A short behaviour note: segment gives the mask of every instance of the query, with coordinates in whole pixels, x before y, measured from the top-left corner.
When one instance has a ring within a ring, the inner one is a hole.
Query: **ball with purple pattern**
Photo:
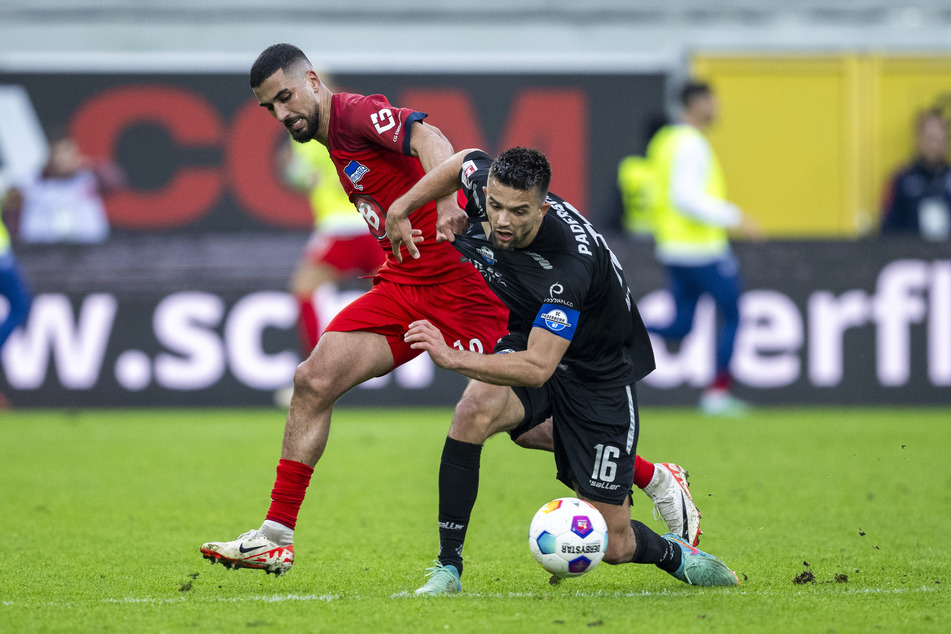
[[[542,506],[532,519],[529,531],[529,547],[536,561],[549,572],[557,577],[569,577],[578,576],[592,570],[602,559],[608,543],[607,526],[601,514],[589,503],[577,498],[559,498]]]

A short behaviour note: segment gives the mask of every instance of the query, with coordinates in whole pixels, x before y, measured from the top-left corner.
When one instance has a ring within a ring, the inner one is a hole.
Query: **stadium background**
[[[289,377],[297,360],[293,302],[282,289],[308,232],[307,206],[280,185],[269,158],[282,133],[256,106],[247,87],[247,69],[259,51],[277,40],[295,42],[345,90],[386,93],[394,102],[427,111],[459,148],[474,145],[495,151],[516,143],[540,147],[552,157],[555,191],[578,203],[602,228],[615,229],[610,195],[619,158],[643,151],[648,128],[669,106],[677,81],[693,73],[715,83],[724,114],[711,139],[722,159],[731,197],[760,220],[772,239],[763,245],[737,245],[746,276],[745,315],[736,362],[740,393],[755,403],[947,403],[951,376],[951,248],[914,241],[883,241],[874,234],[884,178],[911,152],[911,120],[919,108],[951,104],[951,5],[946,2],[844,2],[835,7],[808,0],[703,2],[479,2],[478,12],[461,3],[366,1],[356,6],[286,0],[271,2],[86,2],[8,0],[0,9],[0,170],[8,180],[42,162],[43,130],[66,124],[88,153],[114,157],[129,172],[130,190],[107,201],[116,236],[97,247],[18,247],[18,253],[37,296],[27,327],[8,341],[0,356],[0,388],[17,406],[204,405],[264,404]],[[648,404],[690,404],[712,371],[712,321],[708,306],[693,337],[676,356],[660,348],[661,368],[645,382],[642,398]],[[451,404],[463,382],[423,360],[350,394],[345,401],[363,404]],[[658,319],[669,309],[649,246],[613,232],[609,239],[622,261],[645,317]],[[326,297],[325,305],[340,304],[352,291],[345,288]]]

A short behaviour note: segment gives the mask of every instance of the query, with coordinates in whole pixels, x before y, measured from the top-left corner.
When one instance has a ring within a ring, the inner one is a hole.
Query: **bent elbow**
[[[555,368],[547,369],[549,368],[539,368],[530,373],[530,376],[526,377],[526,387],[533,388],[540,388],[551,378],[554,373]]]

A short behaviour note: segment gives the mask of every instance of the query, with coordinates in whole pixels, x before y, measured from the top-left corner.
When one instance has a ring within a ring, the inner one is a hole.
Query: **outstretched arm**
[[[452,145],[441,131],[433,125],[416,122],[412,130],[410,148],[414,155],[419,157],[424,170],[428,173],[453,155]],[[458,184],[453,192],[437,197],[435,201],[437,210],[436,241],[454,241],[453,231],[461,233],[466,230],[468,221],[464,211],[459,208],[455,194],[458,189]]]
[[[455,193],[459,188],[458,174],[462,166],[463,157],[473,150],[464,150],[450,157],[442,163],[427,170],[427,174],[391,205],[386,214],[386,233],[391,243],[392,251],[399,262],[403,260],[399,249],[405,245],[413,259],[419,259],[419,252],[414,243],[422,240],[421,231],[412,229],[408,214],[430,201],[451,198],[453,208],[463,215],[463,221],[467,222],[465,215],[455,204]]]
[[[540,328],[532,328],[526,350],[507,354],[482,354],[449,347],[438,328],[425,319],[411,323],[404,339],[415,349],[425,350],[439,367],[455,371],[468,377],[490,384],[510,386],[539,387],[553,375],[571,341]]]

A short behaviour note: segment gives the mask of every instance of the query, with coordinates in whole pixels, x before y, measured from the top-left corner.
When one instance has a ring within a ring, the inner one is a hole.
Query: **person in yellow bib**
[[[367,224],[354,207],[339,181],[335,167],[326,148],[315,140],[307,143],[288,142],[282,149],[279,158],[285,183],[307,195],[314,219],[313,231],[289,281],[289,289],[297,301],[299,311],[298,333],[303,359],[309,357],[324,329],[315,300],[317,289],[326,284],[335,284],[348,279],[375,274],[385,260],[385,255],[376,238],[367,232]],[[274,391],[274,403],[282,407],[288,407],[293,387],[288,386]]]
[[[653,136],[647,147],[646,158],[655,171],[654,198],[650,221],[653,231],[657,259],[667,268],[670,292],[675,303],[676,314],[672,322],[662,327],[647,328],[666,340],[681,341],[691,330],[698,300],[705,293],[714,298],[720,317],[716,346],[716,373],[713,381],[703,392],[700,401],[701,410],[710,415],[738,415],[746,409],[746,404],[731,394],[732,379],[729,368],[740,320],[739,301],[742,286],[737,261],[730,247],[728,232],[735,229],[753,240],[762,236],[758,223],[726,199],[726,189],[721,167],[704,134],[717,118],[718,103],[709,85],[691,80],[681,90],[682,121],[664,126]]]
[[[314,229],[301,259],[290,281],[290,289],[297,299],[300,307],[300,332],[302,351],[305,357],[310,355],[322,330],[313,297],[317,288],[325,283],[339,282],[350,277],[374,275],[385,260],[385,254],[375,238],[367,233],[365,219],[354,208],[338,179],[335,167],[325,147],[316,142],[288,144],[288,158],[284,172],[285,181],[307,194],[314,217]]]

